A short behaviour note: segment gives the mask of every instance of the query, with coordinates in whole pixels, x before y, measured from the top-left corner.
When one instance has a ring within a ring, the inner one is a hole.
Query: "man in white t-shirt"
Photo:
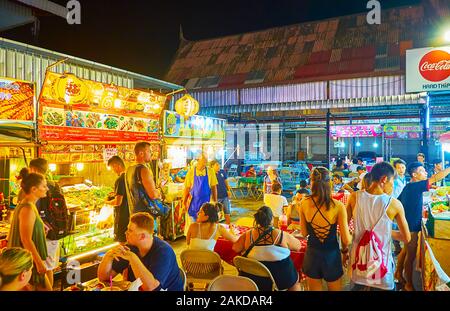
[[[364,177],[367,173],[366,168],[363,166],[358,166],[357,168],[357,172],[359,175],[358,180],[359,178],[359,184],[358,182],[357,187],[360,191],[362,188],[362,181]]]
[[[284,208],[288,206],[288,204],[287,199],[283,196],[281,194],[281,185],[278,183],[273,183],[272,186],[272,193],[270,194],[265,194],[264,199],[264,204],[270,208],[271,208],[273,214],[274,220],[274,224],[275,228],[277,228],[279,219],[280,216],[285,214]]]

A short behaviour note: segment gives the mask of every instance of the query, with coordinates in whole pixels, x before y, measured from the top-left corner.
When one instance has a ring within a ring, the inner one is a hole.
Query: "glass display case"
[[[88,231],[76,233],[71,235],[69,235],[60,240],[61,253],[61,257],[69,257],[77,255],[91,251],[113,243],[114,243],[114,233],[113,228],[102,229],[98,229],[95,225],[91,225],[91,227]]]
[[[113,189],[109,187],[98,187],[87,184],[76,184],[61,187],[66,200],[70,219],[71,234],[60,240],[60,256],[62,259],[85,253],[105,246],[114,243],[114,210],[112,206],[104,204]]]

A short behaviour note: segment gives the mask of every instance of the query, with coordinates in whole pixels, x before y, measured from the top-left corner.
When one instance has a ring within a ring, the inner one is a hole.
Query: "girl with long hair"
[[[308,278],[307,280],[309,289],[315,291],[322,290],[322,280],[326,281],[328,286],[328,290],[334,291],[341,290],[341,278],[343,273],[341,253],[345,255],[348,253],[348,246],[351,241],[351,236],[348,228],[346,207],[340,202],[332,198],[332,175],[325,167],[315,167],[311,173],[311,195],[306,197],[300,202],[300,208],[301,232],[303,236],[309,235],[306,252],[303,264],[303,271]],[[339,225],[342,248],[340,251],[337,236],[337,225]]]

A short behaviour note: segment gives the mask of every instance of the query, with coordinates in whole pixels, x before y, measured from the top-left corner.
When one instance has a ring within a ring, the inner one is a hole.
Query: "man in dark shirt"
[[[174,251],[168,243],[153,235],[154,229],[154,219],[149,213],[143,212],[139,212],[131,215],[126,234],[128,245],[120,245],[107,252],[104,257],[98,268],[98,278],[102,281],[109,281],[110,277],[123,272],[127,269],[127,280],[132,282],[139,278],[143,282],[141,289],[145,291],[183,291],[183,282]]]
[[[406,281],[405,290],[414,290],[412,283],[413,264],[416,257],[417,246],[418,242],[418,234],[421,230],[421,226],[423,206],[423,193],[429,190],[431,185],[445,178],[450,172],[450,167],[434,175],[427,179],[428,175],[424,166],[421,162],[414,162],[408,165],[408,172],[411,177],[411,182],[405,186],[402,192],[398,198],[404,206],[405,214],[411,234],[411,240],[405,248],[406,250],[406,256],[404,265]],[[399,258],[399,265],[401,268],[401,259],[402,255],[400,253]]]
[[[213,160],[210,164],[211,168],[215,171],[218,182],[217,188],[218,202],[223,205],[225,220],[228,225],[231,223],[230,212],[231,214],[231,205],[229,197],[230,197],[229,192],[230,194],[230,187],[227,181],[227,175],[224,170],[220,168],[220,164],[217,160]]]
[[[114,230],[115,240],[119,242],[126,242],[125,234],[129,220],[129,210],[125,184],[125,165],[122,159],[118,156],[112,156],[108,161],[108,166],[119,176],[115,183],[114,192],[114,199],[108,201],[104,203],[114,205]]]

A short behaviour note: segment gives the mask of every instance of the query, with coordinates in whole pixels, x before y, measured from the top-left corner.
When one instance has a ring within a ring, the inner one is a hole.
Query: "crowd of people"
[[[328,290],[342,290],[342,280],[345,268],[351,271],[352,290],[394,290],[396,281],[403,283],[405,290],[414,290],[412,275],[422,217],[422,194],[450,174],[450,168],[444,169],[438,165],[434,166],[433,175],[429,178],[423,162],[417,161],[407,164],[399,158],[392,165],[387,162],[376,163],[369,172],[357,158],[349,167],[356,177],[348,184],[342,182],[343,163],[338,162],[334,170],[321,167],[313,168],[309,180],[301,182],[290,203],[282,194],[282,182],[275,169],[269,167],[263,183],[264,205],[254,214],[254,226],[239,236],[235,235],[230,217],[230,189],[225,172],[218,161],[208,162],[205,154],[200,154],[184,177],[183,210],[187,215],[186,232],[186,248],[213,250],[219,237],[232,241],[234,252],[262,262],[271,272],[279,289],[300,290],[299,275],[290,256],[290,252],[300,250],[301,242],[289,232],[298,231],[308,239],[302,271],[307,278],[309,290],[322,290],[325,281]],[[161,186],[170,179],[170,166],[163,167],[157,181],[147,165],[151,160],[150,144],[143,142],[135,145],[136,164],[128,167],[119,156],[109,158],[108,165],[117,175],[114,191],[105,203],[115,206],[114,238],[121,243],[105,254],[98,268],[98,280],[106,281],[125,271],[126,280],[133,281],[138,278],[142,281],[141,290],[183,290],[183,282],[174,250],[158,233],[158,207],[162,198]],[[64,199],[58,186],[46,177],[48,166],[46,160],[38,158],[31,161],[29,168],[21,170],[21,189],[20,200],[13,214],[7,248],[0,253],[0,290],[51,290],[53,286],[53,270],[58,260],[54,245],[58,240],[58,231],[48,211],[49,198],[61,196],[61,207],[65,207]],[[267,280],[250,275],[244,275],[253,279],[261,290],[271,290],[271,285]],[[334,198],[335,194],[344,191],[350,192],[347,205]],[[224,213],[227,227],[219,223],[220,213]],[[348,227],[352,221],[355,229],[352,233]],[[405,173],[412,177],[408,184]]]

